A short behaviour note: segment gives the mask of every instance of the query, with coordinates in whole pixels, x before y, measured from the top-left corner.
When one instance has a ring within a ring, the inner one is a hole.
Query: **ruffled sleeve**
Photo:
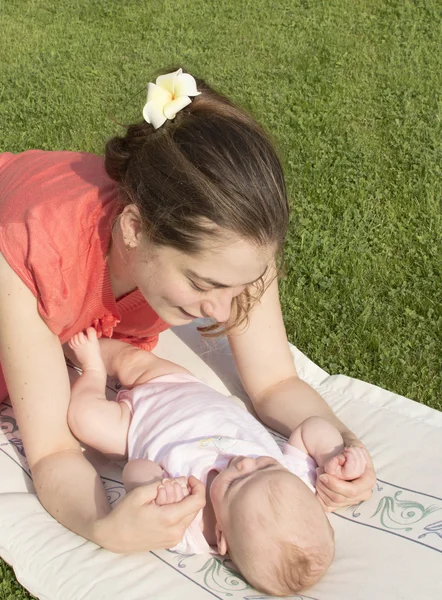
[[[94,319],[102,320],[101,327],[103,334],[117,323],[118,317],[112,292],[105,294],[104,285],[106,267],[105,257],[109,242],[112,222],[119,209],[115,183],[105,174],[102,157],[81,153],[29,151],[9,159],[0,171],[0,250],[12,268],[36,297],[39,314],[52,332],[64,342],[73,334],[90,325]]]
[[[114,329],[112,337],[147,351],[152,351],[158,343],[159,334],[167,329],[171,326],[163,321],[149,305],[138,289],[117,301],[117,308],[122,320]]]
[[[116,326],[121,320],[112,314],[106,314],[100,318],[96,318],[92,321],[92,325],[95,329],[97,333],[98,338],[102,337],[102,336],[110,338],[113,336],[113,331]]]
[[[154,335],[142,338],[128,335],[122,335],[114,332],[113,339],[117,339],[124,342],[132,345],[146,351],[151,352],[155,348],[157,344],[159,339],[159,335]]]
[[[74,334],[92,325],[97,330],[98,336],[113,337],[149,351],[157,344],[158,334],[168,328],[137,290],[116,302],[113,295],[106,259],[112,232],[112,226],[121,208],[116,184],[106,174],[102,157],[81,153],[28,151],[19,155],[0,155],[0,250],[12,268],[36,297],[39,313],[52,332],[64,343]]]
[[[76,319],[76,304],[75,299],[70,292],[69,280],[69,268],[57,250],[53,240],[40,221],[29,217],[26,223],[6,223],[0,230],[0,248],[7,261],[37,299],[38,310],[40,315],[54,334],[60,335],[64,329],[72,326]]]

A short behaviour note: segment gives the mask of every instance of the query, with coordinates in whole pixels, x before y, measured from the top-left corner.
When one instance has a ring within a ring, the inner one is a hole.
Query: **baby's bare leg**
[[[74,352],[80,364],[82,371],[82,375],[79,380],[75,383],[75,395],[88,394],[89,397],[93,396],[102,398],[104,396],[107,374],[101,355],[99,344],[96,332],[94,328],[91,327],[86,330],[86,333],[81,332],[73,336],[69,341],[69,346]]]
[[[101,352],[107,372],[110,376],[116,376],[119,380],[123,387],[131,388],[136,385],[142,384],[156,377],[173,373],[190,373],[186,369],[169,361],[159,358],[153,354],[117,340],[101,338],[99,343]]]
[[[105,398],[106,371],[101,356],[96,331],[92,328],[88,328],[86,334],[80,333],[74,336],[69,343],[81,365],[83,370],[82,374],[72,387],[71,398],[68,414],[68,423],[75,436],[81,441],[106,454],[109,458],[120,459],[126,457],[127,433],[130,421],[130,410],[126,404],[109,401]]]
[[[165,478],[165,474],[162,468],[154,462],[147,459],[133,459],[128,462],[124,468],[123,473],[123,481],[126,491],[128,492],[137,487],[158,481],[162,483],[158,486],[157,496],[154,502],[158,505],[168,504],[178,502],[190,494],[185,477],[180,477],[173,480]]]

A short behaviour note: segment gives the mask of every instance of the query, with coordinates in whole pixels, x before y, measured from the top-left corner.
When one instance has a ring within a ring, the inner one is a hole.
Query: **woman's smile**
[[[194,320],[200,317],[196,316],[195,316],[189,313],[182,308],[180,307],[178,307],[178,308],[185,318],[188,319]]]

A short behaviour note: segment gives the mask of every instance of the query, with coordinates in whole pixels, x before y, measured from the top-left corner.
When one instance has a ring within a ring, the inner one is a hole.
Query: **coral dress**
[[[10,153],[0,154],[0,252],[37,299],[39,313],[52,332],[64,343],[74,334],[90,326],[94,326],[99,336],[112,337],[148,350],[155,348],[159,333],[170,327],[151,308],[137,289],[117,301],[114,299],[106,259],[106,254],[110,243],[112,226],[121,208],[118,199],[117,184],[106,175],[103,157],[86,153],[31,150],[15,155]],[[0,401],[6,396],[6,387],[0,370]]]

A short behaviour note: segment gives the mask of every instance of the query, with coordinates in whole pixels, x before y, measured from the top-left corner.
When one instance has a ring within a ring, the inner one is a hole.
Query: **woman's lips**
[[[199,318],[199,317],[192,315],[183,309],[184,308],[179,307],[179,309],[184,316],[189,319],[195,319]]]

